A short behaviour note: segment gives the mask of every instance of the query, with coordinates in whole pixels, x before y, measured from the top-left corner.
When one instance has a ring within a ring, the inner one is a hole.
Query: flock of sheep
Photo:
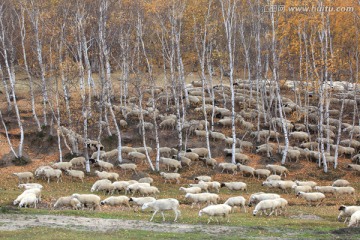
[[[290,172],[286,167],[274,164],[269,164],[259,168],[249,166],[252,160],[248,152],[269,156],[284,152],[284,147],[279,142],[282,123],[279,117],[268,118],[259,111],[249,108],[237,112],[235,121],[239,128],[250,133],[247,137],[260,140],[260,144],[255,147],[252,140],[236,139],[235,159],[237,163],[221,162],[215,158],[210,158],[208,149],[204,147],[189,148],[182,152],[170,147],[160,147],[161,162],[163,171],[159,173],[165,183],[172,182],[179,184],[183,181],[182,173],[196,162],[203,162],[203,166],[223,173],[236,175],[239,171],[243,177],[265,178],[262,187],[281,189],[285,195],[294,190],[297,197],[302,198],[311,205],[319,206],[330,193],[337,198],[347,194],[356,198],[355,190],[348,181],[340,179],[327,186],[319,186],[314,181],[296,181],[284,180]],[[64,127],[58,128],[64,138],[72,144],[82,146],[84,142],[93,153],[89,161],[98,168],[94,173],[99,180],[94,183],[89,194],[75,194],[59,198],[53,206],[56,208],[60,207],[101,209],[101,205],[116,206],[120,205],[140,207],[144,209],[151,208],[154,212],[150,220],[160,211],[164,220],[163,211],[174,210],[176,221],[181,214],[179,200],[174,198],[164,199],[155,199],[161,190],[155,186],[151,177],[125,181],[121,180],[128,170],[138,175],[137,164],[145,161],[147,152],[151,154],[153,148],[122,146],[121,154],[130,161],[116,165],[112,163],[119,153],[118,148],[107,152],[98,141],[85,140],[78,134]],[[326,142],[328,150],[325,154],[327,162],[334,162],[333,151],[338,148],[339,156],[351,158],[354,164],[347,164],[348,167],[360,173],[360,154],[356,153],[360,150],[360,127],[331,118],[340,115],[337,109],[329,110],[329,117],[323,127],[325,139],[318,138],[317,107],[313,106],[301,107],[290,99],[283,96],[282,101],[285,115],[295,113],[306,113],[309,123],[284,121],[289,132],[290,144],[286,160],[298,162],[304,160],[319,161],[319,142]],[[187,201],[191,202],[191,207],[206,205],[197,215],[209,215],[208,223],[215,217],[221,216],[228,219],[236,206],[247,212],[246,207],[254,205],[253,215],[279,215],[284,213],[289,202],[278,194],[261,192],[252,194],[249,199],[237,195],[229,198],[221,205],[219,193],[221,188],[228,188],[231,192],[247,191],[247,183],[238,181],[226,182],[212,181],[212,177],[203,175],[195,178],[193,183],[179,188]],[[21,187],[27,189],[13,202],[21,207],[34,206],[41,200],[41,185],[34,183],[22,183],[34,178],[44,178],[49,184],[52,178],[60,182],[64,173],[84,183],[85,173],[72,168],[85,167],[86,161],[82,156],[72,159],[68,162],[60,162],[37,168],[34,174],[30,172],[14,173],[19,179]],[[233,139],[222,133],[231,126],[231,111],[224,107],[215,106],[221,101],[217,99],[215,105],[212,97],[205,96],[205,113],[215,118],[216,131],[209,131],[210,139],[220,145],[231,146]],[[152,131],[154,127],[153,123],[147,122],[147,118],[159,120],[160,131],[172,131],[176,128],[177,118],[175,114],[160,114],[159,110],[149,107],[141,110],[145,118],[144,127],[147,132]],[[182,130],[197,139],[204,140],[206,136],[205,126],[210,127],[210,123],[203,120],[185,119],[182,124]],[[121,127],[128,127],[134,119],[140,119],[140,108],[130,98],[128,107],[112,106],[123,118],[120,123]],[[189,106],[194,113],[202,114],[202,92],[197,81],[188,87],[189,99]],[[360,206],[340,206],[339,219],[350,217],[349,226],[356,226],[360,224]],[[260,104],[249,97],[249,83],[238,81],[235,98],[239,105],[246,101],[251,105]],[[224,99],[229,99],[229,86],[214,86],[214,96],[219,96]],[[93,192],[103,192],[110,195],[122,192],[126,195],[118,196],[111,196],[103,200]],[[343,134],[346,138],[335,144],[335,137],[339,127],[343,130]],[[255,131],[254,119],[259,119],[263,130]],[[158,100],[164,99],[163,90],[156,91]],[[224,148],[223,152],[225,156],[232,155],[232,149]],[[141,124],[136,125],[141,135]],[[151,106],[151,98],[145,106]],[[268,141],[275,139],[277,143]],[[347,98],[352,98],[350,93]],[[331,99],[332,104],[336,99]]]

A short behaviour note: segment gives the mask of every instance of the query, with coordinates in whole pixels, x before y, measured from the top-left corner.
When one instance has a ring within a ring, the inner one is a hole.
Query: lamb
[[[85,168],[85,164],[86,162],[85,157],[78,157],[74,158],[69,161],[72,165],[73,166],[77,166],[81,165],[84,169]]]
[[[258,177],[259,180],[261,176],[262,177],[268,178],[270,176],[271,172],[270,170],[266,169],[258,169],[254,170],[254,175],[257,175]]]
[[[224,163],[219,163],[218,167],[219,166],[222,170],[221,173],[225,172],[224,171],[225,169],[228,174],[231,170],[234,176],[237,172],[236,169],[237,169],[237,165],[232,163],[226,163],[222,162]]]
[[[20,209],[21,207],[25,207],[26,208],[28,206],[33,205],[35,209],[36,208],[37,200],[38,202],[36,195],[34,194],[28,194],[24,196],[21,200],[19,204]]]
[[[152,184],[153,183],[153,179],[150,177],[145,177],[138,180],[139,183],[147,183]]]
[[[281,180],[281,176],[277,175],[271,175],[267,177],[266,180],[267,181],[277,180]]]
[[[98,187],[102,184],[106,183],[110,183],[111,185],[111,181],[107,179],[100,179],[102,180],[97,180],[92,186],[90,191],[93,192],[98,190]]]
[[[57,184],[60,180],[62,183],[62,171],[58,169],[47,168],[43,168],[39,173],[40,174],[46,177],[44,178],[47,178],[47,182],[50,183],[50,179],[53,178],[57,178]]]
[[[240,196],[235,196],[237,197],[231,197],[227,199],[224,203],[225,204],[230,205],[228,206],[232,207],[232,211],[230,212],[233,212],[236,206],[242,207],[243,208],[245,213],[247,212],[245,205],[246,203],[246,199],[244,197]]]
[[[192,203],[191,207],[192,209],[195,204],[198,204],[200,209],[200,203],[204,203],[205,201],[208,205],[211,204],[217,204],[217,202],[220,198],[218,194],[210,193],[199,193],[195,194],[191,193],[187,193],[185,196],[185,198],[189,199]]]
[[[221,183],[221,187],[226,187],[231,191],[238,190],[247,191],[247,184],[243,182],[223,182],[225,183]]]
[[[313,188],[318,185],[317,184],[317,183],[313,181],[300,181],[296,180],[295,183],[296,185],[301,186],[309,186]]]
[[[332,185],[334,187],[346,187],[350,186],[350,184],[347,180],[341,179],[337,179],[339,180],[335,180]]]
[[[141,161],[146,159],[146,155],[142,153],[138,152],[129,152],[128,155],[128,157],[134,161],[138,161],[137,160]]]
[[[20,184],[24,181],[25,183],[25,180],[27,184],[28,183],[30,179],[34,179],[34,177],[33,173],[29,172],[20,172],[18,173],[13,173],[13,175],[18,177],[19,181],[19,185]]]
[[[79,200],[83,206],[90,207],[91,205],[93,210],[97,209],[101,209],[100,204],[100,200],[101,200],[99,196],[92,194],[78,194],[76,193],[71,195],[72,198],[75,198]]]
[[[222,216],[225,218],[227,218],[227,222],[229,222],[229,214],[231,213],[232,209],[232,207],[226,204],[216,204],[218,205],[214,205],[208,206],[200,210],[198,214],[200,218],[203,214],[205,214],[209,216],[208,221],[207,223],[209,224],[212,219],[213,221],[212,217],[215,216],[216,221],[219,222],[216,216]]]
[[[336,199],[340,194],[340,196],[343,195],[347,194],[349,195],[353,195],[355,199],[355,189],[352,187],[332,187],[334,188]]]
[[[211,166],[213,170],[217,164],[217,160],[213,158],[204,158],[202,159],[201,159],[204,163],[206,166],[206,167]]]
[[[320,192],[326,194],[330,194],[335,195],[335,189],[331,186],[315,186],[314,189],[315,191]]]
[[[101,172],[96,170],[94,173],[101,179],[106,179],[113,180],[117,181],[119,177],[119,174],[114,172],[109,172],[103,171]]]
[[[68,196],[66,197],[60,197],[56,202],[54,205],[54,208],[61,207],[70,207],[74,210],[79,210],[82,206],[81,202],[77,199],[76,198],[72,198],[72,196]]]
[[[161,172],[160,175],[164,178],[165,182],[165,183],[169,180],[176,180],[177,185],[178,184],[180,183],[180,178],[182,176],[178,173],[169,173]]]
[[[337,219],[338,219],[339,222],[344,216],[345,218],[344,224],[345,222],[346,224],[346,222],[351,215],[357,211],[360,211],[360,206],[349,206],[341,205],[338,210],[340,211],[340,212]]]
[[[125,174],[126,174],[126,170],[130,170],[134,171],[134,172],[137,176],[137,170],[136,172],[137,165],[132,163],[125,163],[118,166],[122,169],[125,170]]]
[[[210,182],[212,180],[210,176],[198,176],[194,178],[194,180],[199,181]]]
[[[286,173],[288,173],[289,172],[287,168],[283,166],[277,165],[272,165],[268,164],[267,166],[266,164],[266,168],[270,169],[274,174],[280,173],[280,177],[281,175],[282,177],[283,173],[286,178]]]
[[[210,131],[210,135],[213,140],[214,138],[214,141],[219,140],[224,140],[226,139],[225,135],[219,132],[214,132]]]
[[[206,158],[204,157],[208,157],[209,153],[208,149],[206,148],[190,148],[185,151],[187,152],[191,152],[195,153],[199,155],[199,157]]]
[[[100,160],[99,160],[96,162],[99,167],[100,167],[100,171],[107,170],[105,171],[109,171],[113,169],[114,169],[114,165],[110,163]]]
[[[66,170],[68,170],[72,168],[72,163],[70,162],[56,162],[58,163],[55,163],[51,166],[55,169]]]
[[[355,227],[359,226],[360,220],[360,210],[352,214],[349,222],[348,227],[357,226]]]
[[[29,189],[36,188],[42,189],[44,187],[40,184],[36,183],[28,183],[24,184],[20,184],[19,183],[18,188],[23,188],[27,190]]]
[[[201,193],[202,189],[199,187],[194,187],[184,188],[186,187],[181,187],[180,186],[179,191],[182,191],[186,193],[191,193],[195,194],[197,193]]]
[[[110,197],[109,197],[100,202],[101,205],[105,205],[116,206],[126,205],[129,209],[130,208],[129,201],[130,200],[129,197],[125,196],[112,196]]]
[[[148,195],[146,196],[153,195],[156,197],[156,194],[160,193],[160,192],[157,187],[151,186],[143,187],[145,186],[140,186],[138,190],[139,194],[141,194],[143,196]]]
[[[166,199],[160,199],[150,202],[144,203],[142,206],[142,210],[144,210],[148,208],[153,208],[151,209],[155,210],[150,220],[151,221],[152,221],[156,213],[159,211],[161,212],[163,219],[163,221],[165,221],[165,217],[164,216],[163,211],[168,210],[173,210],[175,214],[175,217],[174,222],[176,222],[179,215],[181,215],[181,213],[178,209],[180,205],[178,200],[173,198],[170,198]]]
[[[258,203],[253,211],[253,216],[256,216],[259,211],[261,216],[263,212],[264,213],[269,216],[276,210],[276,208],[280,207],[280,202],[276,201],[278,199],[266,199],[268,200],[263,200]],[[270,211],[269,215],[266,212],[266,210],[270,210]]]
[[[267,193],[259,192],[261,193],[253,194],[250,197],[248,206],[250,207],[254,204],[256,204],[260,202],[261,201],[269,199],[275,199],[280,198],[280,195],[272,193]]]
[[[133,183],[135,184],[131,184],[127,186],[125,193],[126,195],[128,192],[132,192],[132,196],[137,192],[138,192],[140,187],[150,187],[150,184],[148,183]]]
[[[309,204],[311,207],[311,203],[314,202],[318,202],[318,205],[317,203],[316,207],[320,205],[323,200],[325,199],[325,195],[323,193],[319,192],[314,192],[308,193],[302,192],[298,192],[296,196],[298,197],[296,198],[300,197],[304,198]]]
[[[249,176],[255,177],[255,174],[254,176],[255,169],[249,166],[246,166],[239,163],[237,163],[237,165],[239,169],[240,173],[241,171],[243,176],[244,176],[244,173],[249,174],[251,175]]]
[[[168,167],[168,171],[170,170],[170,166],[172,168],[175,168],[174,172],[178,172],[178,170],[182,168],[181,163],[181,162],[174,159],[161,157],[160,159],[160,163],[161,162],[167,166]]]
[[[66,172],[70,177],[71,175],[72,181],[73,179],[74,178],[79,178],[83,183],[84,176],[85,176],[83,171],[73,170],[66,170]]]
[[[312,187],[307,185],[302,186],[294,185],[292,187],[294,190],[296,196],[299,192],[310,192],[312,191]]]
[[[138,206],[139,207],[142,207],[144,203],[152,202],[156,200],[154,197],[141,197],[137,198],[135,197],[131,197],[129,200],[129,202],[134,204],[136,207],[135,211],[137,211]]]

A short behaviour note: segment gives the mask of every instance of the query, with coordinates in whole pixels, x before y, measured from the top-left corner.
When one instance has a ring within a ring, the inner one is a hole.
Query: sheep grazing
[[[243,208],[245,213],[247,212],[245,205],[246,203],[246,199],[244,197],[240,196],[235,196],[237,197],[231,197],[227,199],[224,203],[225,204],[230,205],[228,206],[232,207],[232,211],[230,212],[234,212],[236,206],[237,207],[241,207]]]
[[[170,168],[174,168],[175,169],[174,172],[178,172],[178,170],[182,168],[181,163],[180,161],[174,159],[161,157],[160,160],[160,162],[167,166],[169,172]]]
[[[333,187],[334,189],[336,198],[340,197],[338,196],[349,195],[353,195],[355,199],[356,198],[355,193],[355,189],[352,187]]]
[[[211,137],[214,141],[219,140],[224,140],[226,139],[225,135],[219,132],[214,132],[210,131],[210,135]]]
[[[170,119],[166,119],[162,121],[159,125],[159,128],[162,129],[174,129],[176,124],[176,120],[171,118]]]
[[[116,206],[126,205],[129,209],[130,208],[129,201],[130,200],[129,197],[125,196],[112,196],[110,197],[109,197],[100,202],[101,205],[105,205]]]
[[[205,183],[207,182],[200,182],[196,184],[189,184],[190,187],[198,187],[203,191],[209,192],[208,191],[208,186],[209,188],[208,184]]]
[[[249,155],[248,157],[246,154],[239,153],[235,153],[235,160],[237,163],[246,164],[250,161]]]
[[[312,187],[307,185],[302,186],[294,185],[292,187],[294,190],[296,196],[299,192],[310,192],[312,191]]]
[[[16,198],[13,202],[14,205],[16,205],[20,203],[22,199],[28,195],[35,195],[36,198],[38,202],[41,201],[41,189],[37,188],[32,188],[34,189],[30,189],[26,190]]]
[[[99,167],[100,167],[100,171],[106,170],[104,171],[109,171],[113,169],[114,169],[114,165],[110,163],[100,160],[96,161],[96,162]]]
[[[360,211],[360,206],[349,206],[341,205],[338,210],[340,211],[340,212],[337,219],[339,220],[337,221],[341,221],[342,218],[345,218],[344,223],[346,223],[349,217],[351,217],[353,213],[357,212],[355,211]]]
[[[125,193],[127,187],[131,184],[133,184],[128,181],[116,181],[112,183],[113,187],[113,192],[114,194],[117,190],[117,192],[121,192],[123,189]],[[100,179],[99,181],[101,181]]]
[[[199,155],[197,153],[191,152],[181,152],[180,155],[181,156],[185,157],[191,160],[191,161],[195,161],[199,160]]]
[[[19,183],[18,188],[23,188],[27,190],[29,189],[36,188],[42,189],[44,187],[40,184],[36,183],[28,183],[24,184],[20,184]]]
[[[152,184],[154,180],[150,177],[143,177],[145,178],[141,178],[137,181],[140,183],[147,183]]]
[[[295,184],[296,186],[295,182],[291,181],[285,181],[280,180],[277,184],[278,184],[278,188],[282,190],[284,191],[282,192],[287,192],[288,194],[288,191],[287,190],[292,188]]]
[[[136,172],[137,165],[132,163],[127,163],[119,165],[120,168],[124,170],[125,170],[125,174],[126,174],[126,170],[132,170],[137,176],[137,170]]]
[[[240,173],[241,171],[244,178],[244,174],[250,174],[250,176],[255,177],[255,169],[249,166],[243,165],[239,163],[237,165],[239,169]]]
[[[218,205],[214,205],[208,206],[200,210],[198,214],[200,218],[204,214],[209,216],[207,224],[208,224],[213,220],[212,217],[215,217],[216,221],[219,222],[217,218],[217,216],[222,216],[223,218],[227,218],[227,222],[229,222],[229,214],[231,213],[232,209],[232,207],[226,204],[216,204]]]
[[[57,184],[60,180],[62,183],[62,171],[60,169],[44,168],[40,170],[39,174],[47,178],[47,182],[50,183],[50,179],[52,178],[56,178],[57,180]]]
[[[286,173],[289,173],[288,169],[286,167],[278,165],[273,165],[269,164],[265,166],[267,167],[266,168],[270,169],[270,172],[271,170],[273,174],[275,174],[279,173],[281,177],[283,174],[286,178]]]
[[[282,206],[282,202],[276,200],[280,199],[279,198],[277,199],[269,199],[260,201],[255,207],[255,208],[253,211],[253,216],[256,216],[259,211],[261,216],[264,212],[264,214],[270,216],[274,213],[276,209]],[[270,210],[270,212],[271,213],[267,214],[266,210]]]
[[[352,169],[358,172],[360,172],[360,165],[356,164],[348,164],[348,168]]]
[[[180,217],[181,213],[178,209],[180,205],[178,200],[173,198],[169,198],[167,199],[160,199],[150,202],[144,203],[142,206],[142,210],[144,210],[148,208],[150,208],[154,210],[154,212],[150,220],[151,221],[152,221],[157,212],[161,212],[163,219],[163,221],[165,221],[165,217],[164,216],[163,211],[169,210],[173,210],[175,214],[175,217],[174,222],[176,222],[179,215]]]
[[[223,182],[225,183],[221,183],[221,187],[226,187],[231,191],[236,191],[238,190],[247,191],[247,184],[243,182]]]
[[[93,192],[98,190],[98,187],[102,184],[106,183],[110,183],[111,185],[111,181],[107,179],[100,179],[102,180],[97,180],[92,186],[90,191]]]
[[[146,152],[146,150],[149,154],[153,151],[151,147],[145,147],[147,148],[143,147],[136,147],[138,148],[134,148],[135,151],[139,153],[145,154]]]
[[[266,180],[267,181],[277,180],[281,180],[281,176],[277,175],[271,175],[267,177]]]
[[[217,164],[217,160],[213,158],[201,158],[203,159],[199,159],[203,161],[206,167],[211,166],[213,170]]]
[[[215,181],[209,182],[200,181],[197,183],[202,184],[208,185],[207,186],[207,190],[214,190],[218,193],[220,191],[221,185],[219,182]]]
[[[99,158],[102,158],[102,155],[105,154],[105,151],[98,151],[100,152],[96,151],[91,155],[90,159],[93,159],[95,161],[98,157],[99,155]]]
[[[34,177],[33,173],[29,172],[20,172],[18,173],[13,173],[13,175],[18,177],[19,183],[20,185],[23,181],[27,183],[30,181],[28,180],[34,179]]]
[[[55,169],[66,170],[68,170],[72,168],[72,163],[70,162],[58,162],[56,163],[55,163],[51,166]]]
[[[191,193],[187,193],[185,196],[185,198],[189,199],[192,203],[191,207],[192,209],[195,204],[198,204],[200,209],[200,204],[206,202],[208,205],[213,204],[217,204],[217,203],[220,198],[218,194],[210,193],[199,193],[195,194]]]
[[[164,178],[165,182],[164,180],[165,184],[169,179],[169,181],[172,180],[176,180],[177,185],[178,184],[180,183],[180,179],[181,175],[178,173],[169,173],[161,172],[160,175]]]
[[[295,183],[296,185],[301,186],[309,186],[313,188],[318,185],[317,184],[317,183],[313,181],[300,181],[296,180]]]
[[[326,194],[330,194],[335,195],[335,189],[331,186],[315,186],[314,189],[315,191],[320,192]]]
[[[300,197],[304,198],[309,204],[310,207],[312,202],[316,203],[317,202],[318,202],[316,206],[316,207],[320,205],[323,200],[325,199],[325,195],[323,193],[319,192],[314,192],[308,193],[302,192],[298,192],[296,196],[298,197],[296,198]]]
[[[133,203],[131,204],[135,205],[135,209],[133,210],[137,211],[138,207],[142,207],[144,203],[152,202],[156,200],[154,197],[141,197],[135,198],[137,197],[132,197],[129,199],[129,203]]]
[[[280,198],[280,195],[272,193],[266,193],[261,192],[253,194],[252,194],[249,199],[249,203],[248,206],[250,207],[254,204],[256,204],[260,202],[261,201],[269,199],[273,199]]]
[[[24,196],[21,200],[19,204],[20,209],[21,207],[25,207],[25,208],[32,205],[35,209],[36,208],[37,200],[38,202],[36,195],[34,194],[28,194]]]
[[[205,138],[206,136],[206,131],[200,130],[195,130],[194,133],[195,131],[195,135],[201,139]]]
[[[115,188],[113,184],[110,182],[111,183],[107,182],[103,182],[102,184],[98,185],[97,190],[97,191],[101,192],[103,191],[105,195],[107,194],[111,195],[109,194],[113,194]]]
[[[160,147],[159,150],[160,156],[170,157],[172,152],[171,148],[167,147]]]
[[[300,151],[298,150],[292,149],[288,149],[288,151],[286,157],[289,161],[295,160],[295,162],[298,162],[301,155]],[[282,153],[283,154],[285,150],[283,150]]]
[[[221,173],[223,173],[226,169],[226,171],[228,174],[230,170],[233,174],[234,176],[237,173],[236,168],[237,170],[237,165],[232,163],[226,163],[222,162],[224,163],[219,163],[218,167],[219,166],[222,170]]]
[[[195,153],[199,155],[199,157],[205,158],[208,157],[209,153],[208,149],[206,148],[190,148],[185,151],[187,152],[191,152]]]
[[[195,181],[199,181],[210,182],[212,180],[210,176],[198,176],[194,178]]]
[[[134,161],[139,161],[137,160],[141,161],[146,159],[146,155],[142,153],[138,152],[129,152],[128,155],[128,157]]]
[[[109,172],[103,171],[101,172],[96,170],[94,173],[98,176],[97,177],[101,179],[106,179],[113,180],[117,181],[119,177],[119,174],[114,172]]]
[[[350,184],[347,180],[341,179],[337,179],[339,180],[335,180],[332,185],[334,187],[346,187],[350,186]]]
[[[308,141],[309,137],[309,134],[305,132],[293,132],[289,134],[289,137],[294,139],[295,141],[299,143],[301,142]]]
[[[254,169],[254,173],[258,178],[259,180],[261,176],[262,177],[268,178],[270,176],[271,172],[270,170],[266,169],[256,169],[255,171]]]
[[[72,194],[71,198],[75,198],[81,202],[82,206],[91,207],[92,207],[93,210],[100,209],[101,209],[100,204],[100,200],[101,200],[99,196],[92,194],[80,194],[74,193],[76,194]]]
[[[85,175],[83,171],[73,170],[66,170],[66,173],[70,176],[71,176],[72,181],[74,177],[75,178],[79,178],[82,182],[84,182],[83,180]]]
[[[71,197],[73,196],[68,196],[66,197],[60,197],[56,202],[54,205],[54,208],[63,207],[69,207],[73,209],[74,210],[79,210],[82,206],[81,202],[76,198]]]
[[[72,165],[73,166],[83,166],[81,167],[85,168],[85,164],[86,162],[85,157],[77,157],[75,158],[74,158],[69,161]]]
[[[358,227],[360,223],[360,210],[355,212],[354,212],[351,216],[348,226],[348,227],[352,227],[353,226]]]
[[[148,186],[144,187],[145,186],[140,186],[138,190],[139,194],[141,194],[143,196],[147,195],[145,196],[154,195],[156,198],[156,194],[160,193],[160,192],[157,187],[152,186]]]
[[[134,183],[129,185],[128,185],[126,189],[125,194],[130,193],[132,193],[132,196],[136,193],[138,192],[140,187],[150,187],[150,184],[148,183]]]
[[[182,191],[186,193],[191,193],[195,194],[197,193],[201,193],[202,189],[199,187],[194,187],[184,188],[186,187],[181,187],[180,186],[179,191]]]

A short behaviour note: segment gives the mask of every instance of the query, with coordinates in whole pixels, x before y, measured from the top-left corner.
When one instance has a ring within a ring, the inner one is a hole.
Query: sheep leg
[[[151,218],[150,221],[152,221],[155,215],[158,211],[159,210],[155,210],[154,213]]]
[[[163,211],[161,211],[162,216],[163,220],[164,222],[165,220],[165,219]]]
[[[247,210],[244,204],[243,206],[244,212],[247,213]]]

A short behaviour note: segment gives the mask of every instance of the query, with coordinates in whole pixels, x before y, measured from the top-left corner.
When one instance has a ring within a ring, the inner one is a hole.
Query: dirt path
[[[155,223],[146,221],[113,219],[91,218],[71,216],[43,215],[33,215],[11,214],[0,214],[0,231],[14,231],[34,227],[42,227],[61,228],[74,230],[93,231],[103,232],[123,230],[132,230],[136,229],[140,230],[160,232],[185,233],[192,232],[203,232],[212,235],[212,234],[216,235],[223,234],[229,235],[244,232],[245,228],[241,227],[235,227],[216,225],[196,225],[172,223],[167,222],[161,223]]]

